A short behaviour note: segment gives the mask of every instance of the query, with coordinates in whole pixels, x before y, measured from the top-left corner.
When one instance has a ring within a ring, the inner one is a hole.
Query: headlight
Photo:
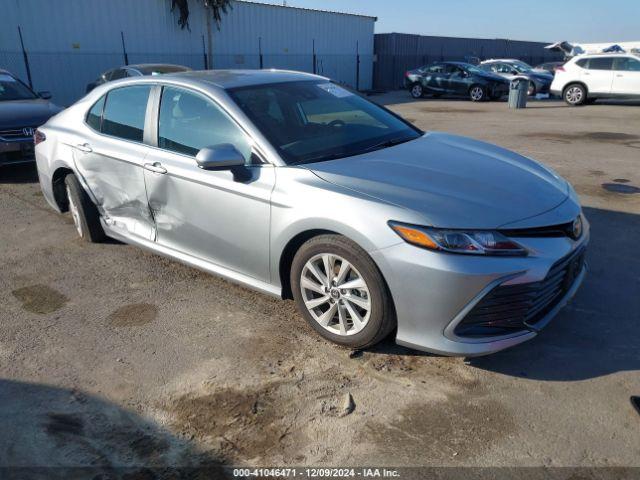
[[[496,231],[462,230],[439,229],[409,225],[393,222],[389,222],[390,227],[404,240],[413,245],[431,250],[463,254],[505,256],[525,256],[529,253],[524,247]]]

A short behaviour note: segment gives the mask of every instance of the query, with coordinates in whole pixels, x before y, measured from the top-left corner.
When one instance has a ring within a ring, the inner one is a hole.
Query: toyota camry
[[[93,243],[109,237],[133,244],[271,295],[294,300],[303,318],[324,338],[350,348],[368,348],[391,334],[400,345],[447,355],[477,356],[499,351],[535,337],[573,296],[586,275],[585,252],[590,230],[573,187],[551,169],[531,159],[491,144],[444,133],[424,132],[388,110],[321,76],[287,71],[203,71],[127,79],[103,84],[35,132],[36,156],[41,187],[49,204],[59,212],[70,212],[79,236]]]

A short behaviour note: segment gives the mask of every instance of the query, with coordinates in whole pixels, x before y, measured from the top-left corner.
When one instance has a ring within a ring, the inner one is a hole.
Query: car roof
[[[142,64],[139,64],[127,65],[117,68],[130,68],[139,69],[150,68],[169,67],[182,68],[186,68],[190,69],[190,67],[188,67],[181,65],[174,64],[154,63],[146,63]]]
[[[329,80],[325,77],[307,73],[292,71],[270,69],[268,70],[214,70],[194,71],[174,73],[163,75],[163,78],[172,79],[179,79],[187,83],[212,85],[224,89],[228,89],[249,86],[298,81],[309,80],[321,80],[325,81]]]
[[[482,64],[491,63],[502,62],[506,63],[515,62],[522,62],[521,60],[517,59],[489,59],[482,62],[481,61]]]

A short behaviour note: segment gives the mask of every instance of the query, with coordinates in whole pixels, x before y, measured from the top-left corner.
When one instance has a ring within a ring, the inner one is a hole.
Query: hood
[[[0,129],[5,129],[18,128],[30,126],[40,126],[46,122],[49,118],[61,111],[59,107],[44,99],[35,99],[31,100],[0,101]]]
[[[307,165],[315,174],[326,181],[413,211],[425,217],[425,225],[447,228],[463,228],[494,229],[510,223],[536,216],[555,208],[568,198],[569,190],[568,183],[535,161],[496,146],[462,137],[439,133],[428,133],[419,139],[389,148],[352,157]]]

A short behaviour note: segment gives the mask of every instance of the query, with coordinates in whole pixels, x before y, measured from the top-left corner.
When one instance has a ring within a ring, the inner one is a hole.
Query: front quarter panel
[[[404,208],[389,204],[360,193],[332,184],[321,179],[308,169],[297,167],[279,167],[277,171],[276,186],[272,195],[271,260],[272,283],[280,287],[279,266],[281,258],[287,244],[299,234],[315,230],[334,232],[343,235],[356,243],[368,253],[403,242],[387,224],[388,220],[395,220],[408,223],[418,223],[422,221],[420,217]]]

